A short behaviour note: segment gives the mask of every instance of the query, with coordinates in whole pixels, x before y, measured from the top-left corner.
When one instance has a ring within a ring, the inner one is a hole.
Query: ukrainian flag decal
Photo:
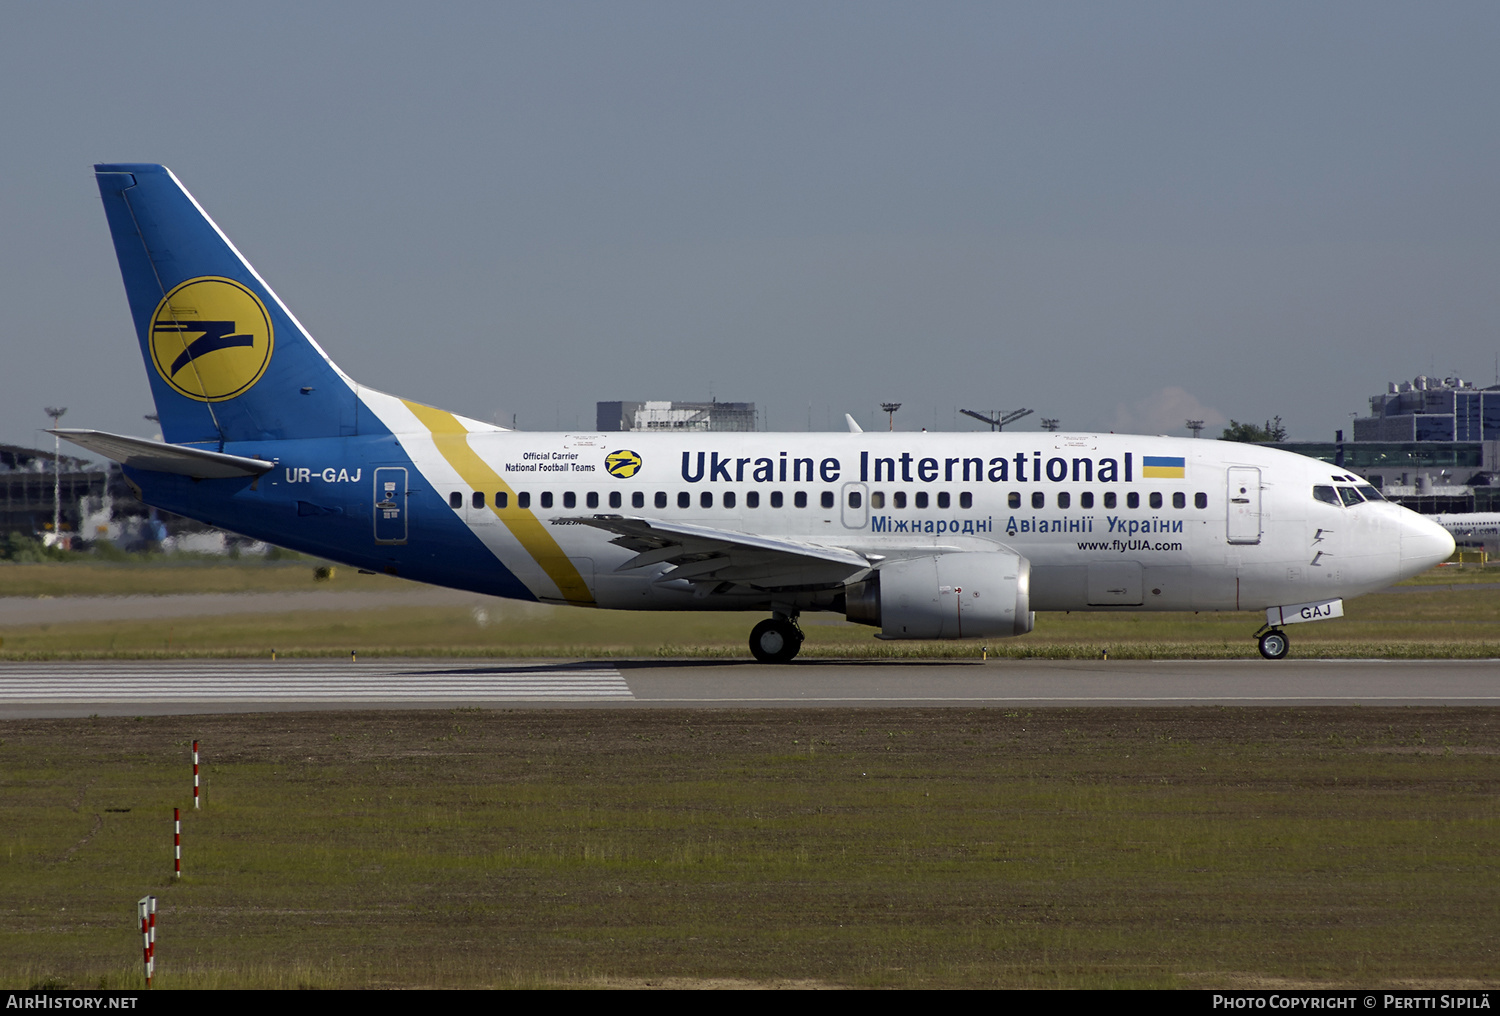
[[[1142,474],[1144,478],[1185,478],[1185,461],[1184,457],[1144,456]]]

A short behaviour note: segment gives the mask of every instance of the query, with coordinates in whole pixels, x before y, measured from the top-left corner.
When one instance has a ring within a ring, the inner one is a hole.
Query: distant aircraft
[[[1500,549],[1500,513],[1454,513],[1426,516],[1446,531],[1456,540],[1468,545],[1481,544],[1487,551],[1494,552]]]
[[[165,441],[63,428],[60,436],[116,461],[143,502],[245,535],[370,570],[515,599],[625,610],[764,610],[770,614],[750,633],[750,651],[763,662],[789,661],[801,648],[800,612],[831,610],[895,640],[1013,636],[1032,631],[1035,611],[1268,611],[1258,645],[1268,659],[1287,655],[1285,624],[1342,615],[1343,600],[1422,572],[1451,555],[1455,544],[1443,528],[1382,498],[1364,481],[1338,467],[1252,444],[1088,433],[740,433],[521,433],[366,388],[341,371],[172,174],[160,165],[108,164],[95,169]]]

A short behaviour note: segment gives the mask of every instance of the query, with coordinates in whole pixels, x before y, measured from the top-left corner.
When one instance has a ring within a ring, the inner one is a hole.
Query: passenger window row
[[[1352,504],[1365,499],[1377,500],[1381,497],[1373,488],[1360,487],[1369,494],[1363,498],[1350,487],[1316,486],[1314,498],[1333,504]],[[929,494],[923,490],[911,494],[911,505],[917,509],[926,509],[930,506]],[[884,510],[887,498],[884,491],[873,491],[869,495],[870,509]],[[890,495],[891,508],[907,509],[908,493],[897,490]],[[1029,499],[1032,509],[1043,509],[1048,505],[1045,491],[1034,491]],[[822,491],[818,500],[822,508],[829,511],[835,507],[836,497],[833,491]],[[715,496],[712,491],[701,491],[698,497],[698,507],[706,509],[714,508]],[[751,490],[744,494],[744,507],[752,509],[760,507],[760,491]],[[1061,491],[1055,495],[1055,507],[1066,510],[1072,506],[1071,492]],[[1078,495],[1078,507],[1085,509],[1095,508],[1095,496],[1086,490]],[[679,510],[694,506],[691,492],[679,491],[675,500]],[[722,508],[731,509],[738,507],[737,493],[728,490],[721,495]],[[561,508],[572,509],[578,507],[576,492],[568,491],[561,495]],[[476,491],[471,494],[471,507],[478,510],[486,507],[487,492]],[[532,494],[526,490],[515,494],[517,508],[532,508]],[[555,508],[554,493],[545,490],[538,495],[539,508]],[[646,507],[646,494],[640,490],[630,493],[631,508],[640,509]],[[935,494],[936,508],[947,509],[952,506],[951,494],[945,491]],[[665,509],[669,506],[669,494],[658,490],[653,497],[654,508]],[[590,509],[600,508],[600,494],[594,490],[584,495],[585,506]],[[503,491],[494,494],[493,507],[503,510],[509,506],[509,494]],[[623,508],[623,492],[610,491],[607,504],[613,509]],[[808,493],[796,490],[792,495],[795,508],[808,508]],[[785,505],[782,491],[772,491],[767,499],[771,508],[780,508]],[[449,506],[456,510],[464,507],[463,493],[454,490],[449,497]],[[1149,493],[1149,506],[1153,509],[1163,508],[1164,500],[1160,490]],[[965,510],[973,507],[973,494],[966,491],[959,494],[958,507]],[[1117,508],[1117,494],[1112,491],[1102,495],[1103,509]],[[1172,493],[1172,506],[1177,509],[1186,508],[1186,493],[1177,491]],[[1126,508],[1140,508],[1140,493],[1128,492],[1125,499]],[[1194,508],[1207,509],[1209,499],[1203,491],[1194,494]],[[1007,498],[1009,507],[1016,510],[1022,506],[1022,494],[1012,491]],[[853,509],[861,508],[861,492],[851,491],[848,495],[848,506]]]
[[[556,501],[552,492],[544,491],[537,495],[538,507],[545,509],[556,507]],[[532,492],[522,491],[515,494],[516,508],[527,509],[532,507]],[[677,493],[675,500],[677,508],[688,509],[694,505],[691,492],[682,491]],[[572,509],[578,507],[578,495],[569,490],[561,495],[561,508]],[[833,491],[823,491],[818,499],[822,508],[832,510],[836,504],[836,497]],[[734,509],[739,505],[736,492],[728,491],[721,495],[722,508]],[[795,508],[807,508],[809,503],[808,492],[796,490],[791,497]],[[471,508],[484,509],[487,503],[487,492],[476,491],[471,494]],[[761,503],[760,491],[745,492],[744,505],[748,508],[759,508]],[[699,493],[698,504],[700,508],[714,508],[715,496],[710,490]],[[646,507],[646,493],[639,491],[630,493],[631,508],[640,509]],[[654,507],[665,510],[669,504],[669,494],[664,491],[656,491],[653,498]],[[501,490],[494,495],[493,506],[502,510],[509,507],[509,494]],[[594,490],[584,495],[585,506],[590,509],[600,508],[600,494]],[[608,495],[609,508],[618,509],[623,508],[623,496],[621,491],[611,491]],[[785,504],[782,491],[772,491],[767,499],[772,508],[781,508]],[[449,496],[450,507],[457,510],[465,506],[462,492],[454,491]],[[851,496],[851,507],[858,507],[858,493]]]
[[[471,507],[475,509],[485,509],[487,500],[486,492],[476,491],[471,494]],[[495,493],[493,503],[495,508],[502,509],[509,507],[509,493],[503,491]],[[563,493],[561,501],[562,507],[571,509],[577,507],[577,493],[569,491]],[[549,491],[540,493],[538,500],[541,508],[551,508],[555,506],[554,494]],[[530,492],[523,491],[516,494],[516,505],[520,508],[530,508],[532,503]],[[454,509],[460,509],[464,506],[462,492],[454,491],[449,494],[449,506]],[[587,508],[599,508],[600,499],[598,492],[589,492],[584,496]],[[620,496],[617,491],[610,495],[611,506],[620,507]]]
[[[1030,496],[1030,505],[1034,510],[1047,508],[1047,494],[1043,491],[1033,491]],[[1054,497],[1055,508],[1064,509],[1072,508],[1072,494],[1061,490]],[[1078,495],[1078,508],[1087,509],[1095,508],[1095,494],[1086,490]],[[907,493],[898,491],[892,494],[890,499],[893,509],[905,509],[908,503]],[[929,504],[927,492],[918,492],[912,496],[913,507],[924,510]],[[1111,491],[1102,495],[1102,508],[1115,509],[1118,503],[1117,494]],[[1186,492],[1172,492],[1172,507],[1179,509],[1187,508]],[[1013,491],[1008,494],[1007,503],[1010,509],[1022,508],[1022,493]],[[1149,493],[1150,508],[1159,509],[1164,505],[1163,493],[1157,491]],[[1126,507],[1133,509],[1140,508],[1140,493],[1128,492],[1125,499]],[[1198,492],[1193,495],[1194,507],[1201,510],[1208,507],[1207,493]],[[871,507],[877,509],[884,508],[885,494],[877,491],[871,493]],[[959,495],[959,508],[972,508],[972,496],[968,491]],[[950,507],[950,495],[943,491],[937,495],[937,508]],[[858,494],[851,494],[851,507],[858,507],[852,500]]]
[[[1085,491],[1078,494],[1079,508],[1092,509],[1096,506],[1094,492]],[[1102,508],[1115,510],[1118,506],[1118,494],[1112,490],[1102,494]],[[1175,491],[1170,495],[1173,509],[1185,509],[1187,505],[1187,492]],[[1056,508],[1065,509],[1071,507],[1072,498],[1070,492],[1061,491],[1056,494],[1055,502]],[[1151,491],[1148,496],[1149,508],[1160,509],[1164,507],[1164,497],[1162,491]],[[1033,491],[1029,500],[1033,509],[1046,508],[1046,494],[1042,491]],[[1141,505],[1140,492],[1132,491],[1125,495],[1125,508],[1138,509]],[[1208,507],[1208,495],[1203,492],[1196,492],[1193,497],[1194,508],[1201,510]],[[1013,509],[1020,508],[1022,504],[1021,493],[1012,491],[1008,497],[1008,506]]]
[[[895,509],[905,509],[908,505],[908,494],[903,491],[895,491],[890,496],[891,507]],[[928,492],[918,491],[911,495],[912,508],[927,509],[930,503]],[[873,491],[870,495],[870,508],[878,510],[886,508],[886,494],[881,491]],[[942,509],[950,508],[952,503],[949,492],[938,492],[935,497],[936,507]],[[967,509],[973,507],[973,494],[966,491],[959,494],[958,502],[960,508]],[[850,493],[850,507],[858,507],[859,493]]]

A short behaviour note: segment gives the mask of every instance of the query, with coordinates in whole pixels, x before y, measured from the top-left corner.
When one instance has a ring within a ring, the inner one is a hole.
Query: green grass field
[[[159,987],[936,986],[1102,987],[1493,986],[1500,982],[1500,709],[1155,709],[1151,710],[527,711],[462,710],[3,721],[0,726],[0,986],[133,988],[141,983],[133,901],[149,891],[161,898]],[[342,570],[316,583],[312,563],[167,562],[0,565],[0,594],[67,597],[80,621],[0,628],[0,658],[345,652],[541,656],[746,656],[745,634],[759,614],[633,614],[486,601],[482,608],[432,606],[111,622],[87,620],[87,595],[411,589],[411,584]],[[1484,571],[1451,569],[1348,604],[1345,620],[1292,627],[1293,655],[1500,656],[1497,595]],[[1257,615],[1040,614],[1036,633],[990,646],[992,653],[1049,656],[1251,656]],[[836,618],[805,616],[808,655],[976,655],[979,643],[890,644]],[[171,881],[171,807],[190,805],[188,745],[204,742],[206,810],[184,815],[185,879]]]
[[[490,601],[477,610],[460,606],[421,606],[119,621],[90,621],[86,600],[79,603],[78,620],[60,623],[0,626],[0,660],[112,656],[253,655],[344,655],[354,648],[365,654],[593,657],[748,657],[747,635],[760,613],[661,613],[588,610]],[[804,615],[808,657],[947,657],[980,655],[982,644],[1002,657],[1093,658],[1106,651],[1114,658],[1238,658],[1257,654],[1251,636],[1264,619],[1257,613],[1168,614],[1132,613],[1039,613],[1035,632],[1017,639],[934,643],[881,642],[868,627],[849,624],[834,615]],[[1348,601],[1344,619],[1288,627],[1293,657],[1500,658],[1500,588],[1500,572],[1449,567],[1427,574],[1397,589]],[[73,563],[0,566],[0,594],[61,597],[323,590],[330,592],[412,590],[417,584],[339,567],[327,583],[314,580],[314,562],[279,563],[175,562],[168,560],[147,564]]]
[[[141,980],[133,903],[148,891],[160,897],[158,987],[431,987],[779,984],[915,987],[1090,987],[1495,986],[1500,980],[1500,709],[1213,709],[738,711],[446,711],[0,722],[1,985],[136,988]],[[203,741],[205,810],[184,812],[184,879],[171,881],[171,807],[190,805],[189,743]]]
[[[418,585],[388,576],[360,574],[356,568],[336,567],[331,582],[318,582],[314,571],[327,563],[301,557],[273,561],[185,555],[136,557],[121,561],[99,560],[80,554],[73,560],[42,563],[0,562],[0,597],[186,595],[205,593],[267,593],[323,588],[346,590],[386,590]]]

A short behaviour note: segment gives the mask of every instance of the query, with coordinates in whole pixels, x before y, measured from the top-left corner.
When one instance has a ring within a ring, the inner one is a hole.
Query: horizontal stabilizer
[[[182,475],[197,479],[215,479],[256,476],[273,469],[274,462],[98,431],[77,429],[58,429],[49,431],[63,439],[131,468]]]

